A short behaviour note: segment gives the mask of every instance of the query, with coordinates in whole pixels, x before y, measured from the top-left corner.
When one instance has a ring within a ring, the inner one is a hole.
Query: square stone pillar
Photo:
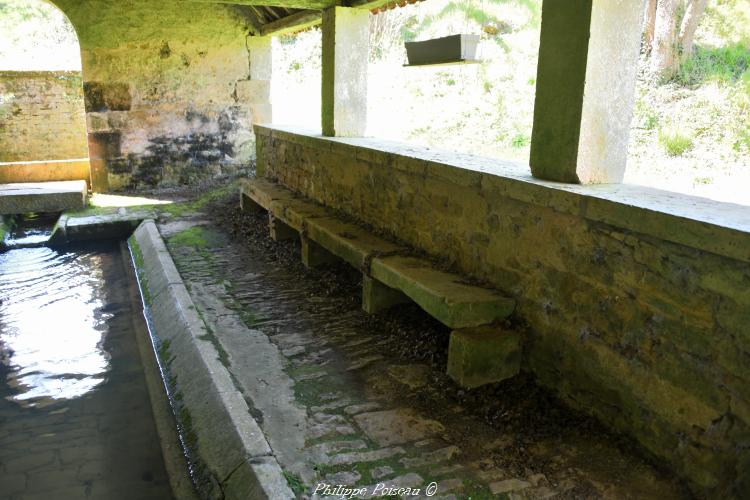
[[[628,138],[631,121],[642,27],[643,0],[544,0],[543,9],[530,163],[533,176],[541,179],[582,184],[622,182],[626,163]]]
[[[322,20],[322,133],[327,136],[356,137],[365,135],[367,119],[367,74],[369,43],[369,10],[341,7],[332,7],[324,10]]]

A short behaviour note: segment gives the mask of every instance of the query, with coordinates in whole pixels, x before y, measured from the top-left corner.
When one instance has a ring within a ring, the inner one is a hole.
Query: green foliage
[[[33,67],[44,69],[49,65],[57,68],[76,69],[80,66],[78,41],[74,28],[65,15],[52,4],[41,0],[0,0],[0,63],[0,69],[29,69]]]
[[[296,474],[285,471],[284,470],[283,474],[290,488],[295,495],[299,496],[305,493],[306,489],[304,484],[300,476]]]
[[[524,148],[530,144],[530,138],[527,134],[519,133],[514,136],[511,140],[511,146],[517,149]]]
[[[671,126],[660,130],[658,136],[659,142],[662,146],[667,154],[673,157],[680,156],[693,147],[693,139],[692,135],[675,126]]]
[[[420,33],[436,23],[454,15],[460,15],[469,23],[473,24],[472,30],[479,27],[502,47],[509,51],[508,46],[504,43],[499,35],[510,33],[515,29],[510,23],[490,12],[492,6],[502,6],[508,4],[519,5],[527,9],[530,14],[529,25],[537,22],[541,13],[541,2],[537,0],[484,0],[480,1],[450,1],[435,15],[425,16],[423,20],[411,26],[408,34],[410,39],[404,41],[411,41]]]
[[[673,80],[684,86],[696,86],[708,81],[718,81],[724,83],[733,83],[744,77],[750,70],[750,49],[744,45],[739,44],[731,46],[716,48],[697,47],[693,55],[680,66]]]

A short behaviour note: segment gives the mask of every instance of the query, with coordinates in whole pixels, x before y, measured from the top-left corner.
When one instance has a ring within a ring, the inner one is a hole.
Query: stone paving
[[[653,466],[595,425],[530,429],[527,435],[498,415],[492,426],[481,414],[481,405],[463,404],[473,396],[452,385],[439,365],[408,346],[395,332],[423,327],[447,336],[443,328],[415,307],[408,306],[372,319],[361,311],[357,276],[337,267],[322,271],[308,271],[300,264],[295,242],[272,243],[268,238],[231,239],[226,212],[235,210],[231,204],[212,210],[163,219],[159,226],[199,312],[209,328],[238,387],[264,431],[292,487],[300,498],[342,497],[342,493],[364,498],[383,493],[383,486],[418,489],[417,495],[403,497],[465,498],[681,498],[687,494],[673,478]],[[245,222],[257,235],[269,231],[261,214],[247,215]],[[568,420],[566,409],[551,408],[552,419]],[[534,417],[521,415],[534,427]]]

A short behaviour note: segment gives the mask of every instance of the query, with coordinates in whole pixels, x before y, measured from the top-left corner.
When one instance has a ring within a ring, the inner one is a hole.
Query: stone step
[[[62,212],[68,210],[80,210],[85,208],[87,200],[87,186],[85,180],[77,181],[44,182],[34,183],[16,183],[0,185],[0,215],[24,214],[29,213]]]
[[[375,257],[371,263],[370,276],[389,288],[400,291],[411,299],[432,316],[447,326],[453,328],[462,328],[486,325],[509,316],[515,308],[515,301],[500,294],[493,290],[467,284],[461,281],[460,276],[436,269],[432,263],[423,259],[403,256]]]

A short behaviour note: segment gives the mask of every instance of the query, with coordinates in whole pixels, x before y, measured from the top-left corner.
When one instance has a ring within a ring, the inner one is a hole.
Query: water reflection
[[[0,358],[7,367],[8,385],[15,390],[10,399],[28,406],[41,406],[54,400],[75,398],[87,393],[104,381],[109,365],[109,355],[103,348],[107,321],[113,314],[102,309],[104,295],[100,256],[83,252],[78,254],[58,252],[49,248],[13,249],[0,255]]]

